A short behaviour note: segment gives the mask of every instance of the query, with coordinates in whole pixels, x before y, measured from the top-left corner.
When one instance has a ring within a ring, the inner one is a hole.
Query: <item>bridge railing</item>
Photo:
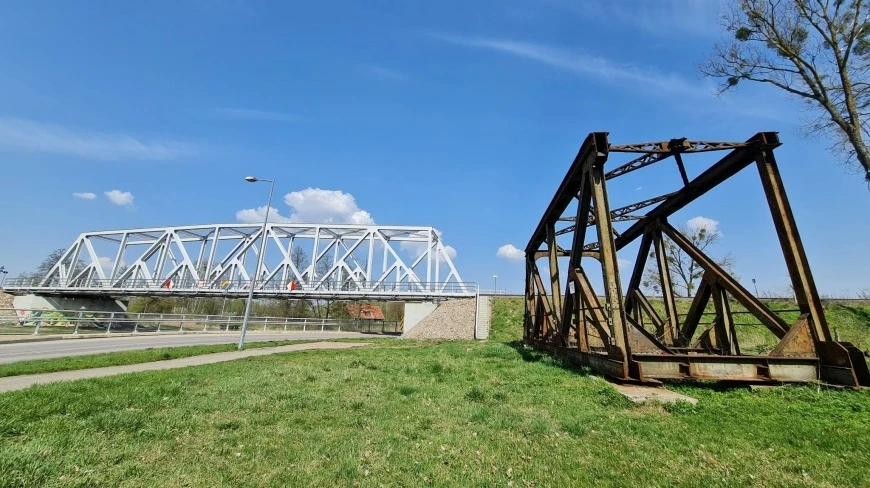
[[[242,317],[234,315],[174,314],[111,312],[76,310],[0,309],[0,335],[91,334],[134,333],[227,332],[240,331]],[[394,321],[380,321],[357,319],[336,319],[269,317],[249,317],[248,331],[275,332],[353,332],[387,334],[401,334],[401,323]]]
[[[66,280],[55,279],[47,281],[41,278],[12,278],[4,283],[3,289],[7,291],[42,292],[84,292],[91,291],[100,292],[151,291],[162,293],[181,291],[194,293],[201,292],[209,294],[243,294],[250,290],[251,280],[225,280],[163,279],[131,279],[120,282],[118,280],[93,278],[85,281],[80,279]],[[473,296],[477,291],[477,284],[470,282],[415,282],[411,281],[391,282],[358,281],[350,280],[339,282],[327,280],[321,281],[301,282],[269,280],[255,283],[255,290],[258,294],[285,295],[295,293],[333,295],[367,293],[371,294],[402,295],[458,295]]]

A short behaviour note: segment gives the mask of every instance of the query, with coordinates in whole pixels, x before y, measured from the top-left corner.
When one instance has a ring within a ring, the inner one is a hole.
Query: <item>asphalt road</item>
[[[0,363],[11,363],[19,361],[96,354],[109,352],[210,344],[230,344],[238,342],[238,333],[232,334],[201,334],[146,336],[107,338],[66,339],[35,342],[18,342],[0,343]],[[332,332],[256,333],[248,332],[245,342],[295,340],[314,340],[350,338],[392,337],[386,336],[354,333]]]

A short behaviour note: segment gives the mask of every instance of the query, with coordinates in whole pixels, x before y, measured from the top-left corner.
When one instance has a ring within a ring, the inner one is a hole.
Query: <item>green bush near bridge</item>
[[[603,381],[581,369],[572,369],[519,344],[521,300],[496,300],[490,342],[387,341],[363,348],[341,351],[307,351],[190,368],[43,386],[0,396],[0,486],[605,486],[867,486],[870,481],[870,392],[789,387],[751,393],[744,388],[674,387],[701,400],[698,406],[631,405]]]

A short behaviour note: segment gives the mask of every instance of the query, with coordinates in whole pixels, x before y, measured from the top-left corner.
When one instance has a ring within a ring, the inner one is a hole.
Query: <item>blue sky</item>
[[[667,139],[744,140],[759,131],[779,131],[784,144],[776,153],[819,287],[823,294],[843,296],[870,287],[870,265],[866,256],[870,199],[866,186],[826,151],[827,141],[802,135],[806,114],[799,102],[749,84],[724,97],[712,96],[713,81],[700,79],[696,68],[719,36],[716,1],[669,0],[583,1],[577,0],[268,2],[236,0],[184,0],[141,2],[52,2],[33,0],[0,6],[0,158],[4,180],[0,203],[6,237],[0,243],[0,263],[14,274],[31,269],[52,249],[67,246],[82,231],[239,221],[265,204],[265,187],[242,182],[246,173],[277,179],[277,211],[286,218],[368,218],[380,224],[436,226],[457,253],[454,261],[464,279],[491,287],[493,273],[499,276],[498,288],[521,291],[524,265],[496,255],[502,245],[523,248],[583,140],[590,131],[609,131],[613,144]],[[723,238],[712,254],[732,253],[742,282],[756,278],[760,290],[782,290],[788,281],[757,178],[751,169],[676,216],[677,224],[699,216],[716,221]],[[615,206],[677,189],[674,171],[648,171],[610,191]]]

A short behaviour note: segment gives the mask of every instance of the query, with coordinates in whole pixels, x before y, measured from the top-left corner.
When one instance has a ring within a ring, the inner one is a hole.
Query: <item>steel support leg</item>
[[[792,283],[798,306],[802,313],[808,313],[812,321],[812,330],[817,340],[828,341],[832,340],[821,302],[814,281],[791,208],[772,151],[759,151],[756,160],[762,185],[765,193]]]

